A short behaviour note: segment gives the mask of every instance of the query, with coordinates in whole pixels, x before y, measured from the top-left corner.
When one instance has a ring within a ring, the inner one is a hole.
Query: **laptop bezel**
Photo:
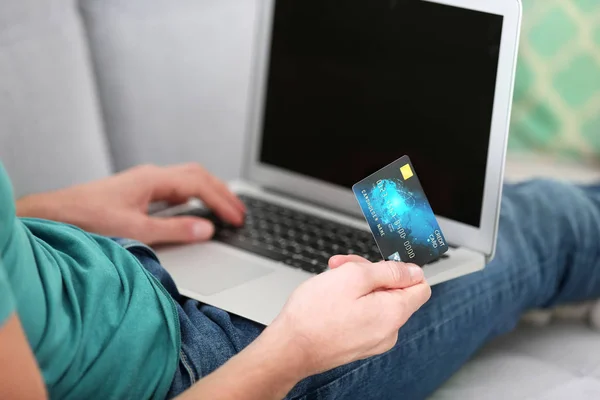
[[[522,8],[519,0],[488,0],[484,2],[480,0],[422,0],[501,15],[504,17],[494,102],[481,217],[479,229],[475,227],[437,215],[441,227],[447,237],[452,244],[469,248],[483,253],[488,259],[492,258],[495,251],[505,161],[521,20]],[[260,0],[257,5],[252,69],[250,78],[248,118],[242,177],[251,182],[299,198],[314,202],[362,218],[362,214],[350,189],[327,183],[317,179],[260,162],[260,147],[262,136],[262,123],[265,106],[271,35],[275,0]]]

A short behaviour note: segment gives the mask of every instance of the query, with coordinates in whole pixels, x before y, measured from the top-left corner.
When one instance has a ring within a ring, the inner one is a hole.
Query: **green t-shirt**
[[[110,239],[86,233],[72,226],[43,220],[16,218],[11,184],[0,162],[0,328],[15,311],[19,317],[48,389],[51,398],[71,399],[164,398],[170,386],[178,361],[180,342],[179,326],[174,302],[162,286],[145,270],[134,256]]]

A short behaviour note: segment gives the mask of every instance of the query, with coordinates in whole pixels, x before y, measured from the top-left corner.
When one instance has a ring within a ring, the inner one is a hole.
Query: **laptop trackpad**
[[[204,296],[210,296],[252,280],[259,278],[273,272],[272,269],[258,263],[252,257],[240,256],[236,254],[220,251],[217,256],[207,248],[213,246],[197,246],[191,245],[160,251],[159,256],[161,263],[171,274],[180,290],[190,290]]]

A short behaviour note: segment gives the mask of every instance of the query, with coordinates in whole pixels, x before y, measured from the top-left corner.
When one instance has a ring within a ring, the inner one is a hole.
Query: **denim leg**
[[[421,399],[429,395],[453,374],[489,340],[514,328],[523,312],[529,309],[600,297],[600,188],[582,188],[555,182],[540,180],[505,187],[500,221],[497,253],[494,259],[483,271],[441,284],[433,287],[431,300],[414,315],[400,331],[397,345],[389,352],[371,359],[354,363],[303,381],[290,394],[290,398],[309,399],[360,399],[364,398],[389,399]]]
[[[170,274],[161,266],[157,257],[153,250],[141,243],[129,239],[113,238],[140,261],[141,265],[159,281],[175,301],[180,326],[181,340],[181,346],[178,365],[167,398],[174,398],[190,387],[202,377],[208,375],[252,342],[263,330],[264,326],[240,317],[233,315],[214,307],[202,304],[197,301],[181,296]]]
[[[496,258],[482,271],[435,286],[430,301],[419,310],[400,331],[397,345],[388,353],[337,368],[301,381],[287,396],[291,399],[418,399],[426,397],[444,382],[489,340],[514,328],[523,312],[529,309],[600,297],[600,188],[580,187],[540,180],[505,187],[500,222]],[[196,379],[206,375],[242,349],[262,332],[262,326],[209,306],[187,299],[181,304],[185,314],[180,320],[187,337],[183,342]],[[172,394],[186,388],[181,384]]]

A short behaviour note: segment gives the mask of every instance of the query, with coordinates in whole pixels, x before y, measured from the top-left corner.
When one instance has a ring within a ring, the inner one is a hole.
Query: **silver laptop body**
[[[452,245],[447,258],[423,267],[429,283],[434,285],[483,269],[495,250],[522,7],[517,0],[384,0],[350,0],[341,9],[338,2],[326,0],[262,0],[258,9],[246,152],[242,179],[231,183],[232,190],[257,201],[368,233],[368,228],[349,186],[404,154],[410,156],[448,242]],[[165,248],[157,251],[162,264],[173,276],[181,294],[267,325],[278,315],[288,297],[296,287],[316,274],[304,268],[221,240],[206,243]],[[253,245],[262,247],[260,234]],[[163,213],[180,213],[181,207]],[[183,208],[198,207],[193,202]]]

